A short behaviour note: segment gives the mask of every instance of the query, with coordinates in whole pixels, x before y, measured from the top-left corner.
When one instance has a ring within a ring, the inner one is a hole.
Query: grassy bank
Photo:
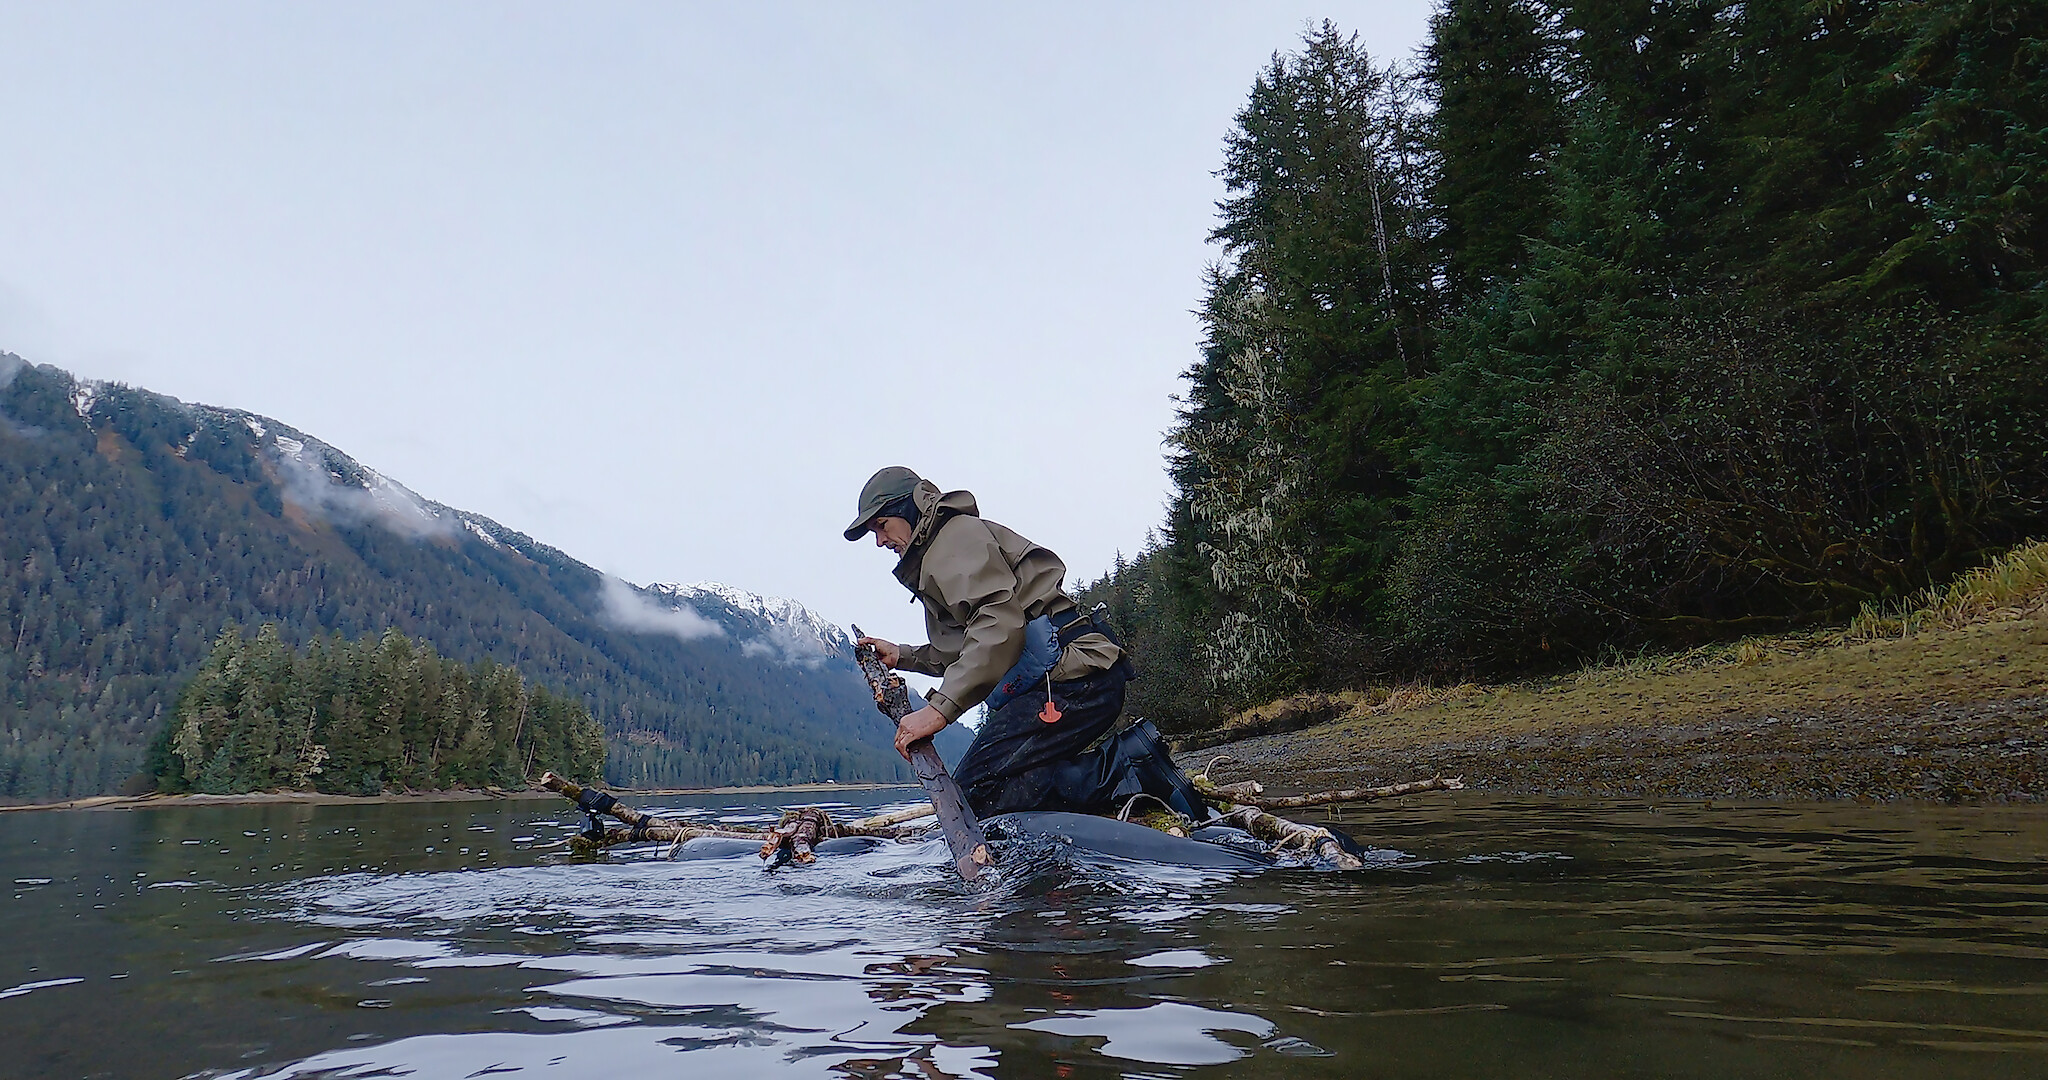
[[[1386,687],[1344,695],[1301,695],[1243,713],[1207,738],[1184,742],[1184,765],[1226,753],[1269,782],[1315,787],[1391,782],[1433,773],[1462,774],[1475,786],[1522,793],[1763,798],[1902,798],[2035,800],[2048,798],[2048,545],[2035,543],[1945,587],[1863,615],[1846,627],[1808,634],[1755,638],[1674,655],[1640,658],[1543,681],[1500,686]]]

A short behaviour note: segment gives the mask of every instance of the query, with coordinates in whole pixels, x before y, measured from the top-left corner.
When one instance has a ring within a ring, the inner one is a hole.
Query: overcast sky
[[[802,600],[833,620],[916,641],[923,635],[883,552],[839,539],[862,481],[878,466],[906,463],[946,488],[972,488],[984,512],[1061,553],[1078,579],[1141,546],[1167,498],[1161,446],[1182,371],[1193,359],[1222,140],[1259,67],[1327,16],[1389,60],[1412,57],[1429,15],[1425,1],[969,5],[963,4],[49,4],[0,2],[0,348],[94,377],[272,416],[322,438],[434,500],[480,512],[633,582],[713,580]]]

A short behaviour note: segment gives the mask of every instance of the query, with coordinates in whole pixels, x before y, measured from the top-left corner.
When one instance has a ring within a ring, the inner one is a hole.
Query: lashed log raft
[[[620,803],[607,794],[583,788],[550,772],[542,776],[541,785],[570,799],[589,812],[613,817],[626,824],[589,831],[572,839],[572,849],[587,853],[624,843],[653,842],[676,844],[700,836],[762,841],[761,856],[778,866],[790,862],[805,864],[815,861],[814,845],[820,840],[851,836],[905,839],[925,833],[927,827],[906,824],[936,815],[933,804],[923,804],[850,822],[835,822],[822,810],[815,807],[789,811],[773,828],[695,825],[653,817]],[[1323,860],[1340,869],[1356,869],[1364,865],[1326,828],[1296,822],[1271,814],[1269,810],[1368,801],[1434,791],[1463,790],[1461,779],[1442,777],[1372,788],[1344,789],[1293,796],[1265,796],[1263,786],[1251,780],[1218,785],[1208,774],[1223,757],[1192,778],[1199,793],[1223,813],[1213,823],[1236,827],[1271,845],[1275,855],[1294,851]],[[1186,831],[1169,823],[1155,823],[1141,815],[1134,819],[1183,836]]]
[[[847,836],[866,836],[897,840],[923,831],[921,827],[907,827],[903,824],[933,814],[929,804],[846,823],[834,823],[820,810],[795,811],[774,829],[698,825],[653,817],[620,803],[607,794],[587,789],[549,772],[540,779],[541,786],[569,798],[590,813],[607,815],[624,822],[626,827],[609,827],[580,834],[570,841],[572,849],[585,854],[623,843],[643,842],[680,843],[699,836],[764,841],[774,838],[774,845],[764,848],[763,858],[774,857],[777,848],[788,845],[796,862],[809,863],[810,846],[819,840]],[[795,829],[786,834],[779,830],[807,812],[817,816],[799,854],[795,849]]]

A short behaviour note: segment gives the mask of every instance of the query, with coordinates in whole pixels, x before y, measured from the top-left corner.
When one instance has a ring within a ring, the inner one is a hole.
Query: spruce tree
[[[1547,14],[1532,0],[1451,0],[1433,17],[1421,75],[1435,106],[1429,117],[1429,142],[1435,157],[1433,203],[1441,223],[1435,240],[1453,303],[1470,300],[1498,281],[1510,280],[1524,266],[1529,240],[1546,235],[1552,212],[1548,165],[1563,138],[1560,50]]]
[[[1325,22],[1294,55],[1277,55],[1259,77],[1225,144],[1224,181],[1231,196],[1219,204],[1221,222],[1212,235],[1225,251],[1202,311],[1210,343],[1191,377],[1196,392],[1176,431],[1187,516],[1205,528],[1205,557],[1228,607],[1212,647],[1219,670],[1240,672],[1247,685],[1280,665],[1302,670],[1319,662],[1299,648],[1307,621],[1362,626],[1375,618],[1382,579],[1412,474],[1413,387],[1427,365],[1430,294],[1422,203],[1425,181],[1418,113],[1405,77],[1372,61],[1355,40]]]

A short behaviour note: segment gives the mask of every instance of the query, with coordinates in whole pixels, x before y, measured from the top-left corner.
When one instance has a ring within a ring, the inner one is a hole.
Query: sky
[[[1163,446],[1182,372],[1195,358],[1223,140],[1260,67],[1327,17],[1384,60],[1411,60],[1426,31],[1426,1],[1173,3],[985,5],[884,3],[0,4],[0,349],[93,377],[270,416],[323,439],[430,499],[481,513],[633,582],[712,580],[801,601],[836,622],[915,642],[923,633],[885,551],[840,539],[864,479],[883,465],[907,464],[943,487],[974,490],[983,512],[1061,554],[1078,582],[1142,547],[1169,497]]]

